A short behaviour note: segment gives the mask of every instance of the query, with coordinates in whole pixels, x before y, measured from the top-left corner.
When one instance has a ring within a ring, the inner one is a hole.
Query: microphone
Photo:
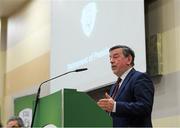
[[[73,71],[78,72],[84,71],[89,69],[86,68],[80,68],[82,69],[77,69]]]
[[[41,88],[41,87],[43,84],[55,79],[56,79],[63,76],[73,72],[79,72],[88,70],[88,68],[80,68],[82,69],[78,69],[70,71],[67,72],[54,77],[44,81],[39,85],[38,91],[36,97],[34,110],[31,124],[31,127],[33,127],[33,125],[35,117],[37,106],[39,102],[40,97],[39,99]]]

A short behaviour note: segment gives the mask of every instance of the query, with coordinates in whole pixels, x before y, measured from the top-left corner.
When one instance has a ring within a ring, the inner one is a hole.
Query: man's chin
[[[116,76],[117,75],[117,71],[115,70],[113,70],[113,72]]]

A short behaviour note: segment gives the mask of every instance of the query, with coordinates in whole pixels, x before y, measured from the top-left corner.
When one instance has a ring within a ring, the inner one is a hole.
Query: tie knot
[[[122,79],[119,77],[118,78],[116,82],[117,85],[119,85],[119,83],[120,83]]]

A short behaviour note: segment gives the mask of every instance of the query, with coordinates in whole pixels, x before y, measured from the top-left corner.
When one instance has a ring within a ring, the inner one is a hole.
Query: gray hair
[[[13,116],[9,118],[7,122],[8,123],[11,121],[17,121],[19,127],[24,127],[24,125],[23,121],[20,117],[16,116]]]

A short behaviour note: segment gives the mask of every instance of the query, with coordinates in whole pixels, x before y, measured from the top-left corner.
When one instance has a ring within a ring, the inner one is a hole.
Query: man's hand
[[[97,103],[99,107],[100,107],[104,110],[108,112],[112,112],[114,105],[114,101],[111,96],[109,96],[106,92],[105,94],[105,98],[104,99],[100,99]]]

